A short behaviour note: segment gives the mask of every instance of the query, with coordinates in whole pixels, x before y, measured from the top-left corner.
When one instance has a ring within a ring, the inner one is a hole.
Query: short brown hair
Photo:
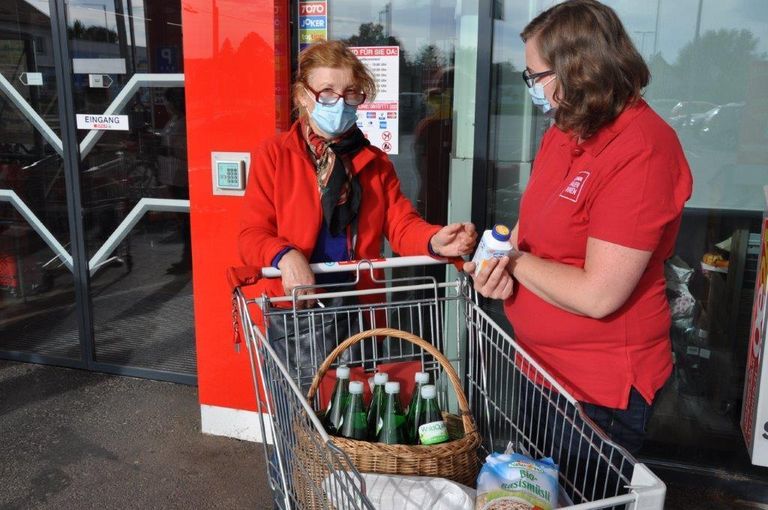
[[[366,101],[372,101],[376,93],[376,86],[374,78],[367,68],[343,42],[333,40],[317,42],[304,49],[299,55],[298,69],[295,81],[293,85],[293,92],[294,102],[298,106],[296,98],[302,91],[302,87],[307,84],[311,71],[320,67],[337,68],[347,68],[351,69],[355,83],[366,95]]]
[[[559,103],[555,116],[555,123],[564,131],[574,133],[585,139],[616,118],[627,105],[638,100],[650,80],[650,71],[633,44],[619,18],[611,8],[595,0],[568,0],[541,13],[528,24],[520,35],[524,42],[534,39],[541,56],[551,67],[557,77],[554,99]]]

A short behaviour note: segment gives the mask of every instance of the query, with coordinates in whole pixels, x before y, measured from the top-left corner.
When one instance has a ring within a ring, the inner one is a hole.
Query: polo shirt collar
[[[587,152],[593,157],[597,157],[614,138],[620,133],[641,113],[648,108],[648,104],[641,98],[634,103],[625,108],[613,121],[600,129],[591,137],[583,142],[580,146],[583,150]],[[576,138],[571,136],[566,136],[560,145],[570,144],[576,146]]]
[[[291,127],[286,136],[282,146],[288,149],[303,156],[310,164],[314,165],[309,155],[307,146],[302,134],[298,119]],[[357,175],[365,166],[376,158],[376,152],[369,146],[361,149],[352,159],[353,172]]]

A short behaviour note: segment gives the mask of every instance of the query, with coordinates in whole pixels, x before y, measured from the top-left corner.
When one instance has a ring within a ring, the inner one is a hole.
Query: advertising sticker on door
[[[375,47],[351,47],[350,49],[371,72],[376,80],[377,90],[377,95],[374,102],[366,102],[359,106],[357,112],[357,124],[372,144],[388,154],[398,154],[399,146],[399,60],[400,50],[398,46],[377,46]]]
[[[761,248],[758,264],[758,274],[756,279],[750,336],[747,357],[741,421],[741,427],[749,452],[752,463],[761,466],[768,466],[768,404],[768,364],[765,359],[766,353],[766,341],[768,334],[768,212],[764,215],[761,237]]]

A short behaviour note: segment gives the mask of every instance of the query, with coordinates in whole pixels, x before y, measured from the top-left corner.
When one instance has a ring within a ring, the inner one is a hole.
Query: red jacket
[[[290,130],[267,141],[254,152],[243,206],[238,248],[243,264],[259,268],[269,266],[276,255],[287,245],[299,250],[310,260],[322,223],[322,211],[314,166],[297,122]],[[368,146],[359,151],[352,160],[353,170],[357,176],[362,190],[361,206],[358,215],[358,237],[354,252],[359,259],[379,258],[382,253],[382,237],[386,236],[395,252],[403,256],[428,254],[428,241],[442,227],[429,224],[420,217],[409,200],[401,193],[399,180],[390,159],[376,147]],[[280,279],[258,281],[255,290],[257,295],[280,296],[284,294]],[[369,288],[373,286],[371,280],[362,276],[358,288]]]

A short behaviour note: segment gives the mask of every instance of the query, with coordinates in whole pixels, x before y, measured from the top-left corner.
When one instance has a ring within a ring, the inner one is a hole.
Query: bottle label
[[[428,445],[441,443],[447,441],[449,438],[446,425],[444,421],[437,421],[435,422],[427,423],[419,426],[418,432],[419,436],[419,442],[424,445]]]
[[[487,239],[490,235],[491,231],[487,231],[482,237],[471,261],[477,264],[474,275],[477,276],[488,261],[494,258],[498,259],[508,255],[512,252],[512,247],[509,241],[503,242],[496,240]]]

